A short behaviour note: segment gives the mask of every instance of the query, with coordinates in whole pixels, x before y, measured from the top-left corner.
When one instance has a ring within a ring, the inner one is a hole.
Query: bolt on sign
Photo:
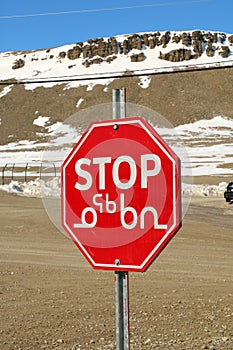
[[[144,272],[179,229],[181,225],[180,159],[157,133],[152,126],[140,117],[114,120],[99,121],[91,124],[65,160],[62,166],[62,223],[64,228],[94,269]]]

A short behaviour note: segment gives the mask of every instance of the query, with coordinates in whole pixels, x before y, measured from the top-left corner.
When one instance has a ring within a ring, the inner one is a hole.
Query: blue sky
[[[224,32],[233,34],[233,0],[139,0],[97,1],[91,0],[87,1],[71,0],[0,0],[0,29],[1,35],[0,52],[8,51],[47,48],[73,43],[99,37],[107,37],[122,34],[151,31],[182,30],[193,30],[197,29]]]

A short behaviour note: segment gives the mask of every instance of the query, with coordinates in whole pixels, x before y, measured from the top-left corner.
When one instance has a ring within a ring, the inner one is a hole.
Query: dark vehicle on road
[[[227,186],[226,191],[224,193],[224,197],[226,201],[226,202],[230,202],[233,201],[233,182],[230,182]]]

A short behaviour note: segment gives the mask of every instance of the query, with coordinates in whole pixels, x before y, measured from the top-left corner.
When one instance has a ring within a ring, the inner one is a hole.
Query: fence
[[[44,179],[49,178],[60,176],[60,167],[54,163],[46,163],[40,162],[42,163],[27,163],[23,164],[17,163],[7,163],[1,167],[1,184],[3,185],[8,183],[14,180],[16,181],[27,182],[36,178]]]

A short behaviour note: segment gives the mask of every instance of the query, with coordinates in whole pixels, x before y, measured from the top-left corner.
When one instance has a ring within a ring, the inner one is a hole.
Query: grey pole
[[[128,286],[128,272],[122,271],[115,271],[115,280],[116,302],[116,350],[129,350],[129,309]]]
[[[122,89],[116,89],[112,90],[112,97],[113,115],[113,119],[118,119],[125,118],[126,116],[125,99],[126,101],[126,89],[124,88]]]
[[[115,281],[116,303],[116,350],[129,350],[129,303],[128,272],[122,271],[115,271]],[[125,101],[126,88],[121,89],[117,89],[113,90],[112,100],[113,110],[113,119],[125,118],[126,114]],[[117,259],[115,260],[116,265],[120,265],[120,261]]]

